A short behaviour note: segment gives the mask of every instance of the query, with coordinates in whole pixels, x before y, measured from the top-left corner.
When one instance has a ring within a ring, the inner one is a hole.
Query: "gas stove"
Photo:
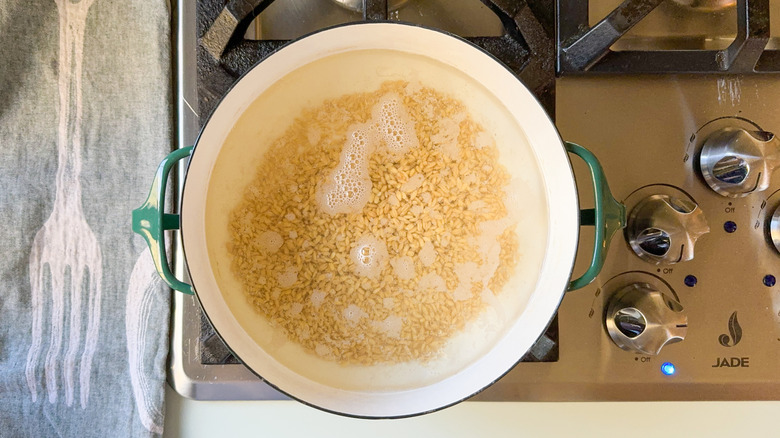
[[[473,400],[744,400],[780,399],[780,285],[775,284],[780,272],[780,180],[771,174],[780,161],[780,141],[771,133],[780,133],[780,75],[780,4],[767,1],[635,0],[442,1],[390,0],[244,1],[202,0],[178,4],[178,146],[192,145],[203,122],[238,77],[285,42],[321,28],[361,20],[405,21],[444,30],[465,38],[493,54],[515,72],[554,118],[563,138],[586,146],[600,159],[614,196],[625,204],[630,217],[626,229],[612,241],[603,271],[591,285],[567,294],[548,329],[515,368]],[[202,400],[258,400],[286,398],[240,364],[215,333],[193,297],[175,293],[173,303],[169,382],[181,395]],[[581,208],[591,208],[593,203],[585,165],[572,160],[579,187]],[[592,231],[583,227],[574,276],[586,270],[593,241]],[[182,254],[177,251],[176,269],[180,276],[187,276]]]

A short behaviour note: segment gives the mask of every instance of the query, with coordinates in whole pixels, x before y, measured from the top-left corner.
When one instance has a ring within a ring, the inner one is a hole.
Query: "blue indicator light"
[[[684,284],[689,287],[694,287],[697,283],[697,278],[693,275],[687,275],[684,279]]]
[[[768,274],[770,275],[766,275],[763,279],[763,284],[768,287],[773,287],[776,283],[776,279],[774,275]]]
[[[666,362],[661,365],[661,372],[665,375],[670,376],[676,373],[675,365],[669,362]]]
[[[734,233],[737,229],[737,224],[732,221],[728,221],[724,223],[724,230],[728,233]]]

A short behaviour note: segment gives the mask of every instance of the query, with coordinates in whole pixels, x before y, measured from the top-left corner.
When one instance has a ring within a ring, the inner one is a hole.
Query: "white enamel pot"
[[[394,23],[365,23],[331,28],[291,42],[252,68],[229,91],[206,123],[194,148],[177,149],[160,164],[148,201],[133,213],[133,229],[147,240],[162,278],[174,289],[196,295],[213,326],[229,348],[247,367],[284,393],[307,404],[339,414],[370,418],[404,417],[434,411],[466,399],[499,379],[518,362],[549,324],[565,292],[586,285],[599,273],[610,237],[625,224],[625,208],[611,197],[597,160],[586,149],[562,141],[552,121],[528,89],[507,68],[486,52],[462,39],[435,30]],[[527,222],[517,232],[529,242],[522,249],[529,262],[515,274],[520,278],[501,293],[516,296],[517,307],[479,348],[474,358],[440,373],[423,368],[374,368],[341,370],[339,365],[313,357],[277,355],[273,331],[246,302],[238,282],[231,278],[229,258],[224,246],[229,210],[253,176],[262,153],[257,145],[282,133],[287,122],[304,106],[359,89],[369,89],[385,79],[418,80],[462,99],[480,122],[495,136],[501,155],[513,159],[504,164],[529,193],[509,201],[529,206]],[[164,229],[180,228],[192,286],[173,277],[165,257]],[[183,190],[180,216],[162,212],[164,190],[170,169],[179,159],[190,158]],[[575,181],[567,151],[584,158],[591,171],[597,208],[580,213]],[[577,246],[581,221],[596,226],[596,240],[590,268],[582,277],[570,282]],[[424,377],[414,374],[422,369]]]

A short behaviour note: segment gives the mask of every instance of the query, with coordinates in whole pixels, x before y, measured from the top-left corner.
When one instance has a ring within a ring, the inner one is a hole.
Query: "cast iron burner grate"
[[[611,46],[665,0],[625,0],[603,19],[593,26],[589,26],[589,14],[590,0],[556,0],[557,56],[557,74],[608,74],[621,73],[644,74],[731,74],[780,73],[780,50],[766,48],[770,38],[770,0],[736,0],[737,36],[727,48],[720,50],[637,50],[612,51]]]
[[[197,4],[197,62],[198,112],[201,126],[235,81],[257,63],[288,42],[290,40],[251,40],[243,38],[249,26],[275,0],[199,0]],[[553,0],[481,0],[500,20],[504,29],[502,36],[479,36],[465,38],[493,55],[509,67],[536,96],[552,118],[554,111],[555,47],[553,41]],[[205,365],[239,363],[220,339],[204,314],[200,311],[201,326],[199,344],[200,362]],[[556,315],[545,332],[523,358],[522,362],[557,362],[559,352],[558,321]],[[384,21],[388,19],[388,0],[363,0],[363,21]]]
[[[288,42],[287,40],[248,40],[243,37],[252,21],[275,0],[231,0],[226,3],[222,1],[200,0],[198,4],[197,27],[198,45],[197,54],[199,114],[210,114],[219,101],[234,82],[254,65]],[[515,0],[482,0],[484,4],[499,18],[504,28],[504,34],[496,37],[472,37],[466,38],[495,56],[515,72],[527,87],[534,92],[551,115],[554,103],[554,77],[555,49],[552,37],[553,33],[552,0],[521,1]],[[363,21],[384,21],[388,19],[387,0],[364,0]]]

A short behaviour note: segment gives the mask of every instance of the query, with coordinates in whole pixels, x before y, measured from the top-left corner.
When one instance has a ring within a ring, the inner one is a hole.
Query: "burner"
[[[770,35],[770,0],[736,0],[736,36],[727,47],[718,49],[682,50],[688,48],[675,43],[669,50],[613,50],[615,44],[654,10],[662,4],[663,0],[626,0],[595,25],[589,26],[589,7],[592,1],[572,0],[557,0],[558,52],[557,74],[614,73],[701,73],[720,74],[775,73],[780,72],[780,51],[766,48]],[[689,11],[701,15],[702,11],[727,8],[735,1],[697,0],[681,0],[670,6],[685,5],[693,9],[699,7],[701,11]],[[689,20],[697,20],[701,17],[689,17]]]
[[[339,5],[352,11],[358,12],[362,13],[364,9],[364,5],[362,0],[331,0]],[[387,2],[387,8],[390,13],[397,10],[406,4],[409,0],[391,0]]]
[[[275,2],[271,0],[232,0],[226,4],[211,0],[199,0],[198,5],[198,74],[199,114],[209,114],[234,82],[254,65],[289,41],[283,40],[251,40],[244,37],[253,20]],[[553,83],[554,79],[554,48],[552,40],[552,15],[550,2],[546,0],[523,2],[497,1],[482,1],[499,19],[504,29],[501,36],[475,36],[466,38],[495,56],[516,73],[519,77],[538,97],[551,115],[553,111],[554,101]],[[381,21],[395,18],[394,14],[388,14],[388,7],[401,6],[399,2],[390,2],[379,0],[364,0],[362,21]],[[444,2],[441,7],[442,13],[451,12],[454,8]],[[355,1],[344,1],[350,5]]]

